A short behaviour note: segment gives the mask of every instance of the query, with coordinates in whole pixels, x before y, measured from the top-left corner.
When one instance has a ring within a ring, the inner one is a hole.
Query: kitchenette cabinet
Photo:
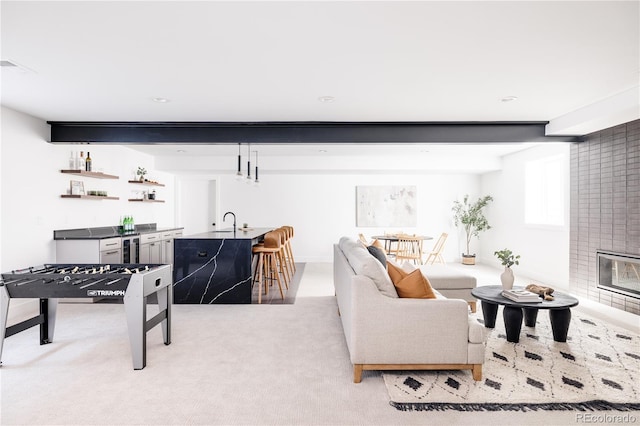
[[[162,233],[158,232],[140,235],[140,263],[149,263],[153,264],[162,263]]]
[[[111,237],[113,238],[78,240],[56,240],[56,263],[80,264],[84,263],[115,264],[121,263],[122,255],[122,246],[120,237]]]
[[[86,228],[54,231],[54,238],[56,245],[56,263],[82,263],[109,264],[130,263],[153,264],[173,264],[173,239],[182,235],[183,228],[172,228],[157,230],[155,223],[136,225],[136,230],[124,234],[116,227]],[[128,255],[125,262],[123,255],[126,251]]]
[[[174,238],[177,238],[183,235],[183,230],[174,230],[162,232],[161,241],[162,239],[162,264],[173,264],[174,258]]]

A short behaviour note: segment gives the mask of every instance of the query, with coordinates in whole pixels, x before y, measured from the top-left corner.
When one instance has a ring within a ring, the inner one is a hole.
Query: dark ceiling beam
[[[224,144],[247,143],[258,144],[351,143],[498,143],[558,141],[563,142],[575,142],[581,139],[576,136],[545,136],[546,122],[73,122],[47,121],[51,126],[51,143],[151,144]]]

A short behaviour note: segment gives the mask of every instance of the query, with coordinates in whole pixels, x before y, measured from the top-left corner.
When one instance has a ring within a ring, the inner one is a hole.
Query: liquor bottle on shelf
[[[86,171],[91,171],[92,169],[92,160],[90,156],[90,152],[88,152],[87,155],[86,162],[85,160],[85,165]]]
[[[69,159],[69,169],[72,170],[77,170],[77,163],[76,152],[72,151]]]
[[[80,157],[76,160],[78,160],[76,167],[76,169],[81,170],[85,170],[85,160],[83,151],[80,151]]]

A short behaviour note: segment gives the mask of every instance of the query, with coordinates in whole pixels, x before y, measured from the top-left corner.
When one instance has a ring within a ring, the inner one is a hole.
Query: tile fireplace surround
[[[571,173],[570,286],[574,294],[609,306],[640,315],[640,298],[598,288],[597,271],[597,251],[619,253],[640,256],[640,119],[587,135],[584,142],[572,144],[571,151]]]

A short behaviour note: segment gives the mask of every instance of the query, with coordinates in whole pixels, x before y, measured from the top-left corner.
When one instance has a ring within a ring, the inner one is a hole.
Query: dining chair
[[[423,239],[418,237],[404,234],[398,236],[396,256],[396,261],[407,260],[411,261],[415,264],[422,264],[422,247]]]
[[[448,234],[443,232],[435,244],[432,250],[429,254],[424,264],[428,264],[430,260],[433,265],[437,260],[439,263],[446,264],[444,259],[441,254],[445,244]]]

